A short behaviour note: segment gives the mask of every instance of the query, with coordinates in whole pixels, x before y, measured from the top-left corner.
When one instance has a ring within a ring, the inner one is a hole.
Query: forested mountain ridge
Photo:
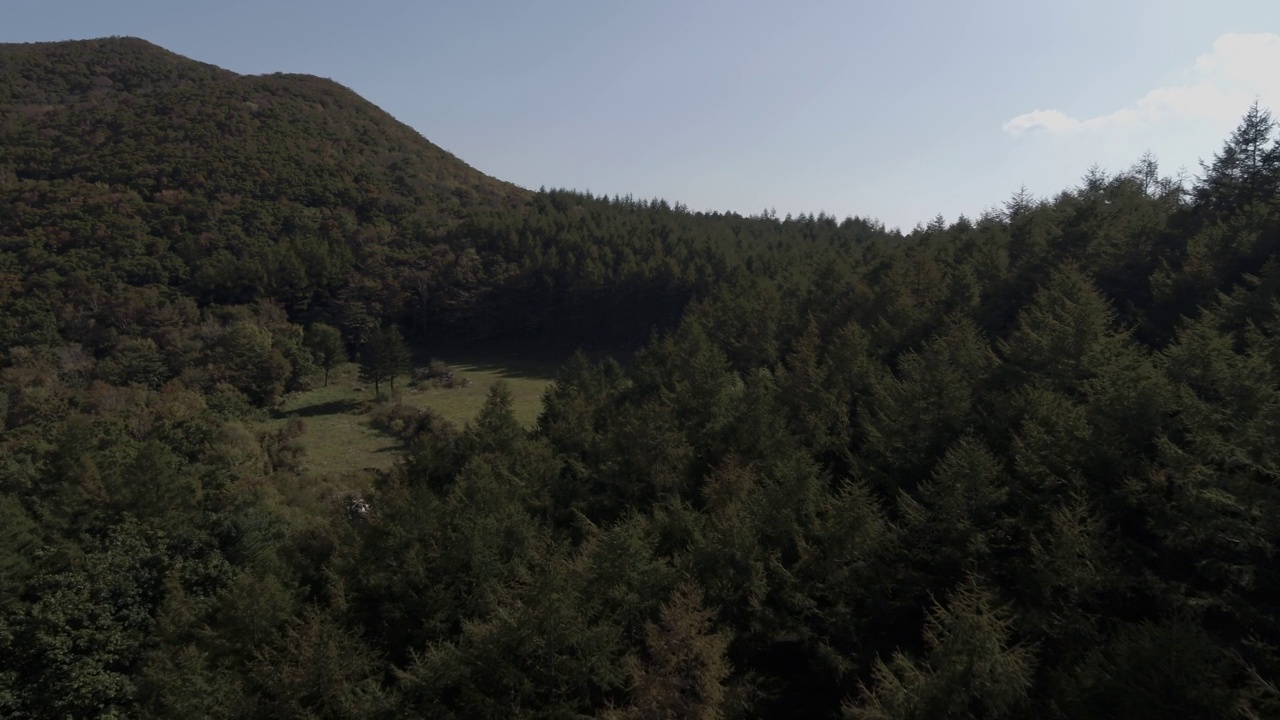
[[[115,39],[0,47],[0,191],[4,199],[0,228],[15,264],[6,269],[0,304],[23,296],[25,327],[0,322],[0,348],[46,342],[74,320],[62,316],[64,295],[107,297],[159,295],[204,306],[273,301],[296,318],[338,321],[356,343],[377,319],[391,319],[421,331],[443,328],[468,338],[520,334],[543,339],[568,332],[570,341],[600,329],[632,344],[656,324],[670,326],[690,298],[704,293],[747,254],[782,239],[765,223],[721,223],[645,202],[591,203],[589,198],[537,195],[480,174],[348,90],[330,81],[304,76],[242,76],[178,56],[138,39]],[[73,330],[78,342],[100,348],[112,341]],[[632,241],[636,232],[663,246],[660,250]],[[631,319],[619,325],[616,309]]]
[[[319,207],[346,200],[351,208],[373,216],[381,212],[398,219],[445,222],[431,217],[487,205],[508,207],[527,198],[527,192],[479,173],[345,87],[327,79],[301,75],[243,76],[185,58],[133,37],[70,42],[0,45],[0,109],[5,121],[7,170],[21,178],[102,182],[122,186],[146,196],[163,191],[212,192]]]
[[[122,159],[114,177],[86,150],[99,122],[41,125],[30,87],[55,87],[75,105],[104,72],[56,70],[70,44],[9,75],[25,108],[6,117],[3,160],[26,158],[0,185],[0,714],[16,717],[429,717],[1280,718],[1280,145],[1270,113],[1255,105],[1190,185],[1162,176],[1152,156],[1117,174],[1091,169],[1078,186],[1041,200],[1022,191],[979,218],[935,219],[902,237],[869,220],[692,213],[677,204],[552,191],[419,206],[387,201],[384,191],[347,195],[337,175],[315,184],[274,150],[228,140],[254,173],[200,156],[173,178],[217,183],[168,201],[146,157],[185,157],[182,141],[165,134],[136,142],[128,126],[96,147]],[[318,383],[331,355],[380,352],[399,336],[434,333],[647,345],[624,363],[574,356],[545,395],[536,428],[521,427],[501,386],[467,427],[401,413],[402,461],[389,473],[326,477],[303,470],[295,425],[264,430],[258,421],[284,392]],[[164,83],[243,81],[185,60]],[[152,104],[129,122],[162,131]],[[134,40],[106,55],[158,52]],[[395,184],[370,170],[375,188]]]
[[[200,303],[247,303],[270,296],[295,312],[332,297],[380,265],[412,266],[468,214],[480,208],[515,209],[529,200],[529,192],[480,174],[347,89],[327,80],[304,76],[241,76],[177,56],[138,39],[116,38],[106,40],[0,46],[0,191],[4,196],[0,230],[19,262],[4,272],[34,302],[58,303],[57,295],[137,295],[140,288],[173,290]],[[76,279],[74,288],[33,286],[30,279],[45,270]],[[0,327],[5,346],[31,344],[24,336],[49,329]],[[47,325],[66,324],[50,306],[40,316]]]

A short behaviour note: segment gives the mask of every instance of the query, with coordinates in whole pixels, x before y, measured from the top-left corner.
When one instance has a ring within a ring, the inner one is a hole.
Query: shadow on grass
[[[498,378],[541,380],[553,380],[557,373],[558,367],[549,363],[545,364],[515,360],[511,361],[498,361],[459,355],[450,360],[446,360],[451,366],[469,369],[474,372],[486,373]]]
[[[351,414],[360,407],[360,403],[350,400],[336,400],[298,408],[280,414],[280,418],[299,417],[306,418],[342,414]]]
[[[438,359],[454,367],[466,367],[475,372],[487,373],[499,378],[542,380],[553,380],[562,364],[572,356],[572,351],[549,348],[505,347],[498,345],[482,346],[435,341],[419,342],[413,349],[415,366],[425,365],[432,359]]]

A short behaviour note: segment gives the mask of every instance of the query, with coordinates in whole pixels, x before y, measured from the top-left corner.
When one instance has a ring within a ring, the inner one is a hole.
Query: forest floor
[[[347,362],[331,371],[328,385],[289,395],[273,413],[267,427],[281,426],[294,417],[304,420],[306,430],[300,439],[307,452],[303,461],[308,471],[319,474],[338,474],[370,468],[387,469],[395,462],[402,444],[398,440],[368,425],[368,413],[376,404],[374,386],[359,380],[359,365]],[[397,377],[395,395],[402,404],[420,408],[431,408],[460,428],[476,417],[493,385],[500,380],[507,383],[513,398],[516,418],[526,427],[533,427],[541,408],[541,398],[555,371],[555,365],[542,362],[490,358],[480,355],[445,359],[456,376],[470,380],[470,386],[450,389],[436,386],[411,388],[408,374]],[[390,390],[384,385],[382,389],[382,402],[389,402]]]

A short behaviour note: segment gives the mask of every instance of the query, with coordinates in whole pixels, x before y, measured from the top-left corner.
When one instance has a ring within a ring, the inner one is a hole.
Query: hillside
[[[133,297],[133,304],[154,305],[157,297],[204,306],[272,301],[293,320],[338,322],[356,344],[372,323],[391,319],[421,333],[445,331],[450,338],[558,340],[571,348],[601,338],[632,347],[655,326],[670,327],[686,303],[741,268],[751,255],[790,242],[770,223],[675,212],[664,202],[602,202],[565,193],[536,195],[478,173],[347,89],[325,79],[292,75],[245,77],[181,57],[139,39],[120,39],[0,46],[0,245],[14,263],[0,266],[0,309],[19,304],[0,325],[0,348],[44,343],[58,333],[99,350],[115,342],[94,328],[74,328],[91,318],[67,310],[85,296]],[[877,228],[859,221],[844,228],[843,245],[878,233]]]
[[[527,198],[527,192],[481,174],[344,87],[326,79],[300,75],[242,76],[188,59],[138,39],[116,38],[101,40],[0,46],[0,104],[7,169],[16,179],[103,183],[151,201],[157,193],[190,193],[211,192],[314,209],[341,204],[356,211],[362,222],[380,217],[445,225],[466,210],[481,207],[508,207]]]
[[[245,77],[189,60],[142,41],[123,39],[0,46],[0,195],[0,228],[5,250],[22,258],[16,267],[5,268],[8,293],[49,298],[47,293],[120,294],[126,286],[174,289],[199,302],[243,303],[273,297],[295,312],[341,291],[361,269],[424,251],[473,211],[513,209],[528,201],[528,192],[482,175],[345,88],[320,78],[284,75]],[[31,277],[45,271],[79,277],[77,288],[32,286]],[[30,344],[23,330],[0,325],[3,347]],[[46,322],[66,324],[55,308],[49,307]],[[13,298],[0,292],[0,304]]]

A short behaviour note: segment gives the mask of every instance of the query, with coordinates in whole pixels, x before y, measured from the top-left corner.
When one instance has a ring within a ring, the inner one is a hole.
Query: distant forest
[[[1270,111],[1255,104],[1191,182],[1166,178],[1150,154],[1118,174],[1092,168],[1076,186],[1044,199],[1020,191],[978,218],[936,219],[903,235],[867,218],[693,213],[671,202],[519,188],[483,175],[336,83],[302,75],[240,76],[130,38],[0,46],[0,716],[18,718],[1105,718],[1280,718],[1280,140]],[[510,394],[498,384],[477,419],[461,428],[435,417],[399,428],[404,450],[394,469],[327,477],[304,470],[296,425],[270,430],[261,421],[287,395],[320,384],[337,361],[359,357],[375,382],[405,368],[401,339],[414,347],[469,342],[517,355],[532,348],[564,348],[565,361],[531,430],[515,420]]]

